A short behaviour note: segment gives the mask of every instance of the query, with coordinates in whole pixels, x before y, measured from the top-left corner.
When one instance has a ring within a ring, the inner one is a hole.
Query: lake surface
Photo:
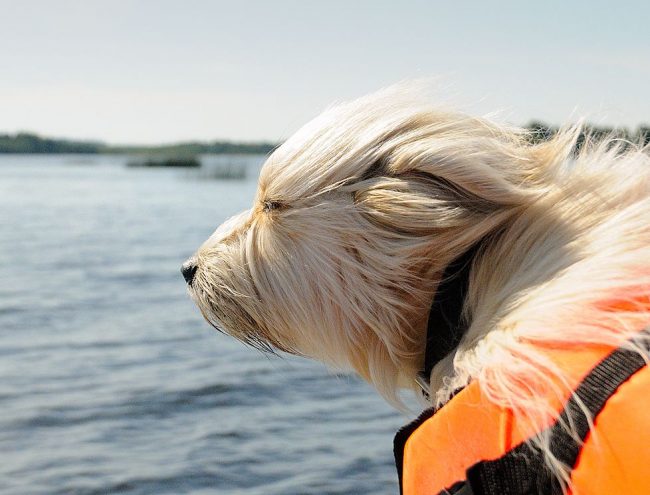
[[[294,358],[270,358],[214,331],[202,318],[187,295],[179,267],[225,218],[250,206],[262,157],[209,157],[210,162],[248,167],[248,179],[241,181],[207,179],[204,171],[126,168],[126,156],[0,156],[0,494],[242,494],[393,494],[398,493],[391,442],[396,429],[409,419],[389,408],[369,387],[355,378],[333,376],[318,364]]]

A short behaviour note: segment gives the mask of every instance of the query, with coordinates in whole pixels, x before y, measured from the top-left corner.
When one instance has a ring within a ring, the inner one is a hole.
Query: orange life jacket
[[[569,387],[564,398],[548,399],[559,415],[540,427],[551,429],[551,451],[571,468],[571,492],[575,495],[612,494],[650,494],[650,369],[638,353],[620,347],[616,349],[603,345],[572,349],[553,348],[548,350],[549,357],[565,371]],[[395,456],[403,495],[469,494],[478,495],[504,495],[550,493],[562,493],[557,482],[546,468],[540,453],[527,443],[527,431],[510,409],[498,406],[484,398],[477,383],[471,383],[441,408],[427,410],[415,421],[398,432],[395,438]],[[560,426],[559,419],[574,421],[583,443],[571,438]],[[583,400],[593,418],[593,429],[574,400],[576,396]]]

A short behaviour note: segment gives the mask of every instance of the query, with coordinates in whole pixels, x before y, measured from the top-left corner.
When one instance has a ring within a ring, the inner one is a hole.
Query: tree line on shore
[[[238,142],[224,141],[202,142],[191,142],[154,146],[126,145],[128,146],[110,145],[97,141],[81,141],[47,138],[31,133],[22,132],[15,134],[0,134],[0,153],[81,154],[156,154],[182,156],[191,156],[201,154],[269,154],[279,143],[263,142]],[[618,128],[587,125],[579,137],[577,145],[581,146],[588,135],[597,140],[609,136],[613,136],[622,140],[637,144],[650,145],[650,125],[643,125],[634,130]],[[529,137],[532,142],[536,143],[549,139],[558,131],[557,127],[551,126],[539,121],[532,121],[526,127],[530,132]]]
[[[129,145],[110,145],[96,141],[81,141],[47,138],[31,133],[22,132],[15,134],[0,134],[0,153],[73,154],[156,154],[186,156],[201,154],[267,154],[275,148],[278,144],[267,142],[237,142],[225,141],[203,142],[189,142],[165,145],[151,146]]]
[[[614,138],[625,143],[632,143],[636,145],[646,146],[650,145],[650,125],[640,125],[634,131],[626,128],[620,128],[600,126],[595,126],[586,124],[577,139],[576,147],[580,148],[588,138],[593,141],[600,141],[606,138]],[[536,143],[542,142],[549,139],[559,131],[558,127],[548,125],[539,121],[532,121],[525,128],[530,131],[529,138],[531,142]]]

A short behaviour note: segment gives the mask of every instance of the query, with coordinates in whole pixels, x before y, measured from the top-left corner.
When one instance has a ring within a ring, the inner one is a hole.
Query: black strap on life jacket
[[[646,365],[644,358],[638,351],[626,346],[621,346],[606,357],[584,378],[566,404],[558,419],[547,431],[550,441],[550,450],[557,459],[572,470],[575,466],[579,457],[583,443],[590,430],[589,419],[595,419],[604,407],[607,401],[623,383]],[[480,462],[467,469],[467,481],[456,483],[439,494],[470,495],[525,495],[546,494],[559,495],[563,493],[560,484],[547,467],[542,454],[539,450],[528,443],[522,443],[498,459]],[[632,341],[646,352],[650,351],[650,329],[646,328]],[[562,425],[572,425],[576,437],[568,433]]]

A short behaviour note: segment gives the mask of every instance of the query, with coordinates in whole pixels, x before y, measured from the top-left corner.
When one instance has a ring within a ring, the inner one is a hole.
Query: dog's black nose
[[[181,267],[181,272],[187,284],[190,285],[196,273],[198,267],[195,260],[191,259],[185,262]]]

